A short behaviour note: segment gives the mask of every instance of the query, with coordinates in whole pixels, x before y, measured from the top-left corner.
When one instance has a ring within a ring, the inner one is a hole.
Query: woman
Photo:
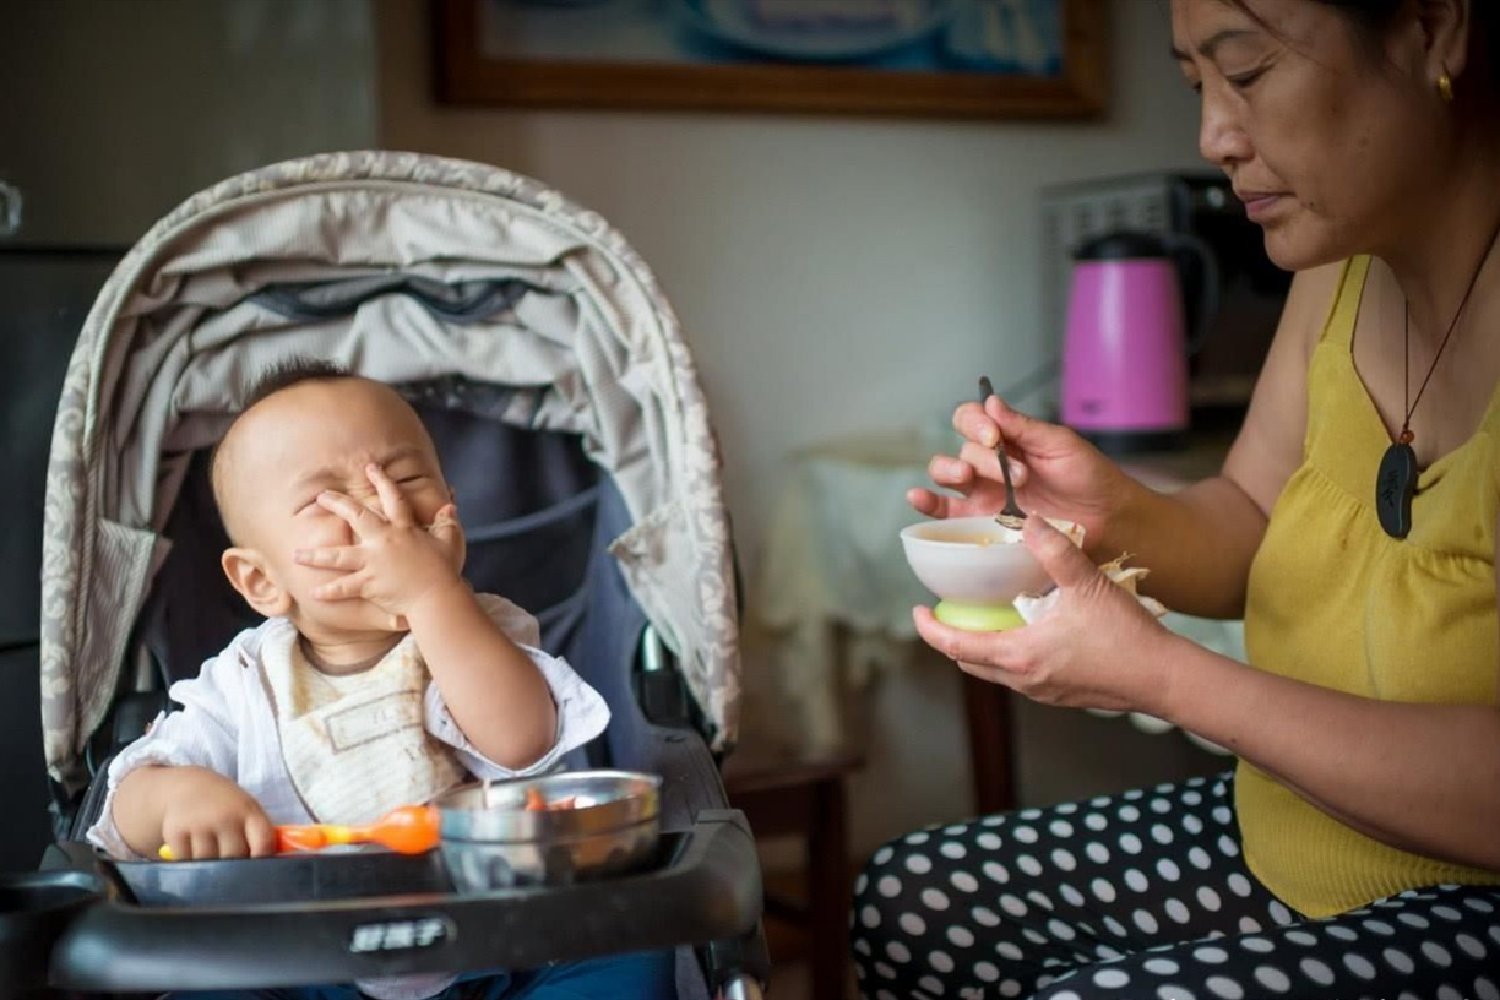
[[[1500,221],[1500,11],[1491,0],[1172,0],[1174,52],[1202,102],[1201,151],[1231,177],[1276,264],[1298,273],[1244,426],[1219,476],[1171,497],[1140,487],[1068,430],[1026,418],[995,399],[958,408],[961,456],[933,458],[930,475],[958,496],[914,490],[912,505],[936,518],[994,512],[1002,505],[994,443],[1003,434],[1026,509],[1076,520],[1088,528],[1088,557],[1034,516],[1024,538],[1058,583],[1062,600],[1041,622],[1009,633],[962,633],[916,609],[921,636],[968,672],[1046,703],[1139,711],[1165,718],[1238,753],[1235,774],[920,832],[879,850],[858,883],[852,936],[865,997],[1031,996],[1053,1000],[1105,997],[1500,998],[1500,636],[1495,573],[1500,514]],[[1152,594],[1185,613],[1245,617],[1250,668],[1174,637],[1092,565],[1125,550],[1151,569]]]

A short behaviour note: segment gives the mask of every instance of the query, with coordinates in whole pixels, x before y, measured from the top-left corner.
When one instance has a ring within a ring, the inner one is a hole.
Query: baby
[[[214,493],[232,545],[220,560],[229,582],[266,621],[238,636],[193,679],[176,683],[169,694],[183,709],[160,718],[109,767],[109,795],[89,840],[115,856],[154,857],[164,844],[180,859],[262,857],[275,851],[274,823],[367,823],[399,805],[425,802],[468,777],[498,779],[540,772],[605,730],[608,706],[566,663],[541,651],[536,619],[501,597],[473,593],[460,575],[466,547],[434,447],[418,416],[394,390],[323,363],[292,362],[263,377],[221,441],[211,463]],[[535,974],[490,973],[455,986],[453,976],[411,976],[347,987],[347,996],[399,1000],[443,996],[606,996],[671,997],[671,955],[632,956],[549,968]],[[346,995],[323,988],[305,995],[326,998]]]

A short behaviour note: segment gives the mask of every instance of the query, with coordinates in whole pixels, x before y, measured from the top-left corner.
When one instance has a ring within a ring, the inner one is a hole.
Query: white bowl
[[[1019,531],[1001,526],[990,515],[927,521],[908,526],[900,532],[905,556],[918,579],[942,600],[958,604],[989,607],[1010,605],[1019,595],[1039,595],[1052,587],[1052,580],[1023,543]],[[1051,523],[1081,543],[1082,529],[1070,522],[1048,519]]]

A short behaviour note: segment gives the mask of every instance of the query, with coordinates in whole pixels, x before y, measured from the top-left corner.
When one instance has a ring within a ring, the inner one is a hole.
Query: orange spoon
[[[402,854],[419,854],[436,847],[439,841],[439,820],[437,810],[431,806],[405,806],[392,811],[371,824],[359,826],[322,824],[302,825],[282,825],[275,828],[278,853],[315,850],[334,845],[358,843],[375,843]],[[162,860],[173,861],[177,858],[168,846],[164,845],[157,851]]]

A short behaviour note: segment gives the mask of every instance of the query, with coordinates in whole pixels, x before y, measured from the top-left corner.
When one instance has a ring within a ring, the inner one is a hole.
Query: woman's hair
[[[1500,14],[1500,4],[1493,0],[1472,0],[1470,7],[1470,58],[1476,71],[1489,74],[1482,84],[1488,86],[1491,96],[1500,99]],[[1372,43],[1377,42],[1410,0],[1310,0],[1335,9]],[[1250,8],[1246,0],[1225,0],[1263,25],[1264,21]],[[1468,79],[1478,80],[1477,76]]]

